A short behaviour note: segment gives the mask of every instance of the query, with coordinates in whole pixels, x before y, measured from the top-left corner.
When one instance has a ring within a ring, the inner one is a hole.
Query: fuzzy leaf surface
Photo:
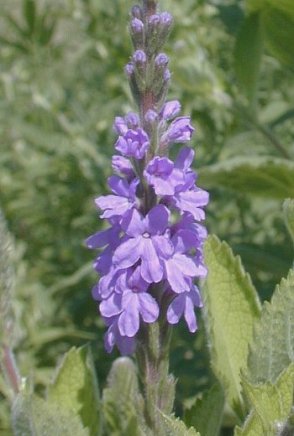
[[[115,436],[127,436],[131,434],[135,436],[139,436],[148,435],[148,430],[146,429],[143,417],[143,400],[139,392],[136,367],[130,358],[123,357],[117,359],[113,364],[108,377],[108,385],[103,392],[103,411],[105,423],[108,434]]]
[[[254,383],[264,382],[269,381],[274,382],[281,372],[291,364],[294,360],[294,270],[290,270],[287,278],[282,280],[276,288],[272,298],[271,303],[265,303],[262,311],[260,322],[257,324],[254,336],[254,340],[250,349],[248,361],[249,379]]]
[[[79,415],[84,426],[88,428],[90,436],[99,434],[100,422],[99,409],[100,411],[98,386],[91,353],[88,347],[72,348],[65,356],[58,369],[54,382],[48,389],[47,396],[48,402],[55,404],[75,414]]]
[[[237,436],[257,436],[263,434],[270,436],[277,436],[277,430],[285,425],[290,414],[293,400],[294,380],[294,364],[291,364],[283,371],[274,384],[270,382],[255,385],[250,383],[246,380],[243,380],[244,391],[248,399],[252,406],[252,411],[243,429],[237,428],[235,434]]]
[[[241,391],[241,377],[240,372],[247,367],[248,347],[253,335],[253,327],[260,315],[260,306],[257,294],[249,276],[244,270],[239,257],[234,256],[231,249],[225,242],[221,242],[216,236],[210,236],[207,240],[205,246],[205,261],[209,272],[203,291],[206,322],[211,351],[212,364],[213,370],[226,391],[228,402],[240,417],[244,414],[244,409]]]
[[[65,408],[64,410],[60,405],[50,403],[34,395],[29,395],[24,393],[18,395],[15,400],[12,409],[12,423],[13,431],[15,436],[74,436],[90,436],[89,430],[84,428],[79,416]]]
[[[195,430],[195,428],[191,427],[188,429],[183,421],[173,416],[169,416],[162,413],[161,412],[163,422],[164,424],[164,431],[166,436],[201,436],[200,433]]]

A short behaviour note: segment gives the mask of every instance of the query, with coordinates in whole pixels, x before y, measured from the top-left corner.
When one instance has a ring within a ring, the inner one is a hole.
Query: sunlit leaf
[[[244,412],[244,406],[241,391],[241,371],[245,369],[247,365],[248,347],[253,335],[253,327],[260,315],[260,305],[256,292],[249,276],[245,273],[239,257],[234,256],[229,246],[225,242],[221,242],[214,236],[210,236],[205,245],[205,261],[209,271],[203,291],[208,337],[210,344],[213,370],[224,387],[226,392],[228,401],[232,408],[241,416]]]
[[[254,385],[243,379],[244,392],[252,406],[252,411],[243,429],[237,428],[235,434],[237,436],[259,436],[263,434],[269,436],[275,436],[280,433],[277,431],[284,427],[290,414],[293,400],[294,378],[294,365],[292,364],[281,373],[281,374],[274,384],[267,382],[268,383]]]
[[[59,367],[55,378],[53,384],[49,386],[47,394],[47,401],[79,416],[83,425],[89,429],[89,436],[98,435],[101,423],[100,416],[100,407],[98,387],[93,363],[91,353],[88,347],[78,348],[72,348],[64,357],[63,361]]]
[[[277,286],[270,303],[265,302],[262,312],[260,322],[257,324],[252,345],[250,350],[248,362],[250,380],[254,383],[270,381],[274,382],[279,375],[290,363],[294,361],[294,272],[292,269],[286,279],[282,279],[281,283]]]

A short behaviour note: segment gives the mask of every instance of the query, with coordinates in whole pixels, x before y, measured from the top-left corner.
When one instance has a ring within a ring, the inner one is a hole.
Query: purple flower
[[[117,345],[119,350],[122,355],[128,355],[133,353],[135,349],[135,338],[133,337],[131,338],[126,336],[122,336],[119,331],[118,324],[118,317],[114,317],[111,319],[104,318],[105,322],[109,327],[104,337],[104,342],[105,348],[108,353],[112,352],[114,346]]]
[[[175,100],[165,103],[164,105],[160,112],[160,115],[163,120],[170,120],[177,116],[181,109],[181,105],[180,105],[179,101]]]
[[[126,177],[128,181],[130,181],[135,178],[135,173],[132,165],[129,159],[119,155],[114,155],[112,158],[112,166],[113,170],[122,175]]]
[[[197,322],[194,310],[194,307],[202,307],[202,303],[199,291],[197,287],[194,284],[188,292],[184,292],[176,296],[168,308],[167,313],[167,319],[170,324],[177,324],[183,315],[185,319],[190,332],[195,332],[197,329]]]
[[[186,142],[190,140],[194,129],[190,123],[190,117],[178,117],[171,123],[166,132],[162,135],[161,140],[161,144],[166,145],[164,144],[179,143]]]
[[[139,127],[140,123],[140,119],[138,115],[139,114],[137,114],[133,112],[130,112],[125,116],[125,120],[127,125],[129,129],[135,129]]]
[[[117,316],[117,323],[120,335],[131,337],[135,336],[139,329],[140,325],[140,315],[145,323],[150,323],[155,322],[159,314],[159,308],[156,301],[147,291],[149,284],[143,280],[140,274],[140,268],[136,268],[136,270],[132,272],[128,271],[123,273],[123,277],[120,278],[120,282],[124,282],[120,294],[114,293],[106,300],[102,301],[100,305],[100,311],[103,317],[109,318]]]
[[[165,157],[159,157],[157,156],[151,160],[145,170],[144,175],[147,181],[154,189],[157,195],[174,195],[174,187],[172,183],[171,176],[174,166],[173,162],[169,159]]]
[[[199,221],[204,220],[205,216],[205,211],[204,213],[203,207],[207,205],[209,200],[209,193],[197,187],[186,191],[180,191],[175,193],[169,200],[171,205],[172,205],[182,213],[188,212],[193,216],[195,220]]]
[[[172,245],[166,233],[169,216],[169,212],[166,207],[162,205],[157,205],[143,218],[135,208],[129,213],[127,218],[123,220],[122,227],[125,231],[129,239],[124,242],[115,250],[113,258],[114,265],[118,268],[123,269],[131,267],[141,260],[141,274],[143,279],[149,283],[157,283],[162,279],[164,270],[162,263],[162,259],[170,256],[173,251]]]
[[[123,217],[126,212],[136,206],[136,191],[139,181],[138,179],[134,179],[130,184],[124,179],[118,176],[114,176],[109,177],[108,183],[112,191],[115,195],[111,195],[101,196],[95,200],[96,205],[105,212],[100,216],[103,218],[111,218],[116,216]]]
[[[144,175],[147,181],[154,188],[156,195],[167,196],[171,196],[182,191],[186,191],[192,187],[193,187],[196,177],[195,173],[190,169],[190,165],[193,159],[194,154],[193,150],[187,147],[183,147],[180,152],[174,164],[171,160],[165,157],[159,157],[157,156],[151,160],[144,171]]]
[[[124,136],[119,136],[119,137],[115,145],[116,150],[120,151],[123,155],[129,157],[133,157],[137,159],[142,159],[145,155],[150,145],[148,136],[144,130],[139,128],[135,130],[128,130]]]

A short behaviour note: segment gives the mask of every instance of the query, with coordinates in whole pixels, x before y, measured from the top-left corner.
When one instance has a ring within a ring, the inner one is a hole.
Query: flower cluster
[[[194,309],[202,305],[199,291],[193,280],[206,276],[206,269],[203,263],[202,247],[206,236],[206,230],[200,223],[205,217],[203,208],[208,202],[208,193],[196,186],[196,175],[191,166],[195,152],[184,144],[173,161],[168,156],[171,146],[176,143],[185,143],[190,140],[194,130],[188,117],[178,117],[181,107],[178,101],[164,101],[170,76],[167,55],[158,52],[169,32],[173,18],[166,12],[152,14],[136,5],[132,10],[132,17],[130,29],[135,51],[126,69],[132,91],[139,107],[140,116],[132,112],[123,117],[116,117],[113,127],[118,137],[114,147],[119,153],[112,157],[112,166],[115,173],[107,182],[113,194],[98,197],[95,203],[102,213],[100,217],[108,221],[108,227],[87,239],[88,248],[101,249],[94,266],[101,278],[93,290],[93,298],[99,301],[100,312],[108,328],[105,338],[105,348],[110,352],[116,344],[122,354],[129,354],[134,351],[139,331],[145,323],[152,323],[160,319],[175,325],[183,316],[190,331],[195,333],[197,325]]]

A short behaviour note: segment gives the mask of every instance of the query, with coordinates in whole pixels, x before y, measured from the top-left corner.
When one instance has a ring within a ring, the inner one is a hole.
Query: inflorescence
[[[97,206],[102,212],[101,218],[105,219],[109,225],[107,229],[98,232],[87,239],[88,248],[102,249],[93,266],[101,278],[92,291],[95,300],[99,301],[100,312],[108,328],[105,338],[105,348],[110,353],[115,344],[123,355],[134,352],[140,330],[146,324],[159,320],[175,325],[183,316],[190,331],[195,332],[197,328],[195,308],[202,306],[199,290],[193,282],[196,278],[205,277],[207,271],[203,262],[203,244],[207,234],[205,228],[199,223],[206,217],[203,208],[208,202],[208,193],[196,185],[196,174],[191,168],[194,152],[190,147],[184,146],[180,149],[174,162],[169,156],[169,149],[176,143],[186,143],[190,140],[194,130],[188,116],[178,116],[181,109],[179,101],[165,101],[171,75],[168,68],[169,57],[160,51],[169,34],[173,20],[168,12],[158,12],[154,0],[145,1],[143,7],[134,6],[131,13],[130,32],[135,51],[125,69],[133,95],[139,109],[138,114],[132,112],[123,117],[115,117],[114,129],[118,136],[114,148],[120,153],[112,157],[112,166],[115,173],[107,182],[113,194],[98,197],[95,201]]]

